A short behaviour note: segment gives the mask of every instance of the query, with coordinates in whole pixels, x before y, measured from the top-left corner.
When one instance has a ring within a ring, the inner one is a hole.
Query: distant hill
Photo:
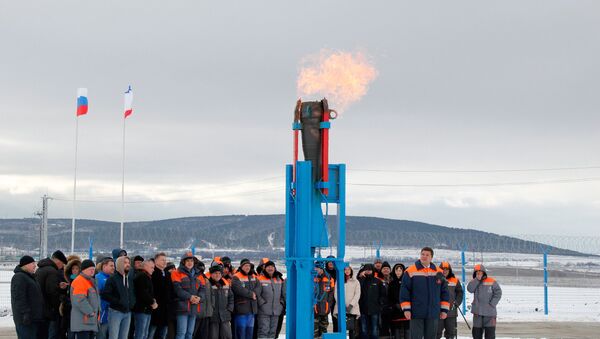
[[[186,248],[195,240],[198,248],[209,248],[209,243],[216,248],[235,248],[260,249],[266,252],[275,247],[284,247],[284,215],[231,215],[225,216],[190,217],[162,220],[126,223],[125,230],[126,248],[132,250],[143,250],[156,249],[165,250]],[[440,249],[460,249],[465,246],[467,250],[481,252],[503,252],[540,253],[542,244],[501,235],[469,229],[453,228],[413,221],[351,216],[347,218],[347,245],[362,246],[369,246],[380,243],[384,246],[407,247],[431,246]],[[12,248],[31,251],[39,247],[39,219],[0,219],[0,249]],[[76,250],[85,251],[88,247],[88,239],[92,235],[95,249],[107,252],[119,245],[119,223],[94,220],[77,220]],[[70,249],[71,219],[49,219],[48,249],[65,248]],[[554,255],[581,255],[582,253],[564,249],[548,247]],[[328,221],[331,225],[335,224],[335,218],[331,217]],[[335,240],[338,235],[334,233],[331,237]]]

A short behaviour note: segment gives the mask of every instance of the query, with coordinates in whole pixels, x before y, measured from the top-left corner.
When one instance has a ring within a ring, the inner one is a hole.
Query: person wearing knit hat
[[[81,264],[81,270],[79,275],[75,278],[71,284],[70,295],[71,304],[70,321],[70,330],[74,338],[93,338],[98,331],[99,326],[98,321],[101,308],[99,294],[93,277],[95,272],[95,265],[92,260],[86,259]]]
[[[171,273],[171,279],[173,283],[173,289],[177,298],[173,308],[176,313],[176,338],[192,338],[198,316],[202,309],[201,302],[205,302],[207,290],[205,283],[198,286],[198,282],[204,282],[199,279],[199,275],[194,268],[194,256],[191,251],[187,251],[181,256],[180,265],[176,270]]]
[[[384,284],[383,280],[376,276],[376,272],[375,265],[367,263],[363,269],[363,276],[358,278],[361,290],[359,301],[360,313],[360,318],[361,328],[366,330],[365,336],[371,338],[378,337],[380,320],[383,307],[386,303],[386,287]],[[390,335],[385,333],[382,336]]]
[[[259,275],[261,274],[263,269],[266,262],[270,261],[270,259],[266,257],[265,257],[261,259],[258,266],[256,267],[256,271],[257,275]]]
[[[144,258],[142,256],[138,255],[137,255],[133,258],[133,262],[134,272],[136,272],[143,269],[142,264],[144,262]]]
[[[26,256],[21,257],[19,261],[19,265],[18,266],[22,268],[25,266],[29,265],[32,266],[29,264],[35,263],[35,262],[34,258],[28,255],[24,255]],[[32,267],[34,268],[30,270],[30,273],[33,273],[35,266]]]
[[[392,315],[391,313],[392,307],[386,302],[381,312],[381,319],[380,324],[379,335],[383,337],[390,337],[392,329]],[[380,276],[378,277],[382,280],[387,296],[387,291],[392,280],[392,271],[389,262],[383,260],[381,267]]]
[[[58,268],[61,269],[62,267],[63,266],[67,264],[68,261],[67,258],[62,251],[58,250],[57,250],[52,254],[51,259],[55,259],[61,262],[62,264],[63,265],[61,266],[57,264]]]
[[[195,338],[200,334],[205,334],[209,333],[210,317],[213,311],[212,306],[212,296],[210,292],[211,288],[209,281],[210,277],[210,268],[206,271],[206,266],[204,262],[198,258],[194,256],[194,269],[197,275],[197,283],[200,288],[204,288],[206,291],[206,295],[201,302],[200,311],[197,315],[197,318],[195,326]]]
[[[35,274],[36,280],[41,288],[44,301],[43,306],[44,321],[40,324],[38,336],[42,337],[48,337],[52,333],[56,333],[60,332],[60,307],[61,301],[67,293],[68,284],[64,278],[64,268],[67,263],[67,259],[62,251],[56,250],[50,257],[41,259],[37,264],[38,268]]]
[[[165,268],[165,271],[169,273],[171,273],[174,269],[175,271],[176,267],[174,263],[172,262],[168,262]]]
[[[211,274],[217,272],[223,272],[223,269],[221,265],[217,264],[212,266],[209,268],[209,273]]]
[[[240,269],[245,265],[251,265],[251,263],[249,259],[245,258],[240,261]]]
[[[383,278],[384,282],[389,283],[391,280],[391,267],[389,263],[390,262],[384,261],[382,264],[381,268],[382,280]]]
[[[261,286],[256,277],[252,272],[252,266],[249,260],[245,258],[241,260],[239,269],[233,276],[231,284],[234,295],[234,317],[236,336],[237,339],[251,339],[253,336],[255,315],[258,313],[257,295]]]
[[[92,260],[86,259],[81,263],[81,267],[80,271],[82,272],[87,269],[91,267],[94,267],[95,269],[95,264]],[[92,275],[93,277],[93,274]]]
[[[368,263],[363,266],[362,271],[371,271],[372,274],[375,270],[376,270],[374,265]]]
[[[209,290],[210,296],[210,300],[212,311],[212,315],[209,319],[207,332],[210,333],[210,338],[222,338],[231,339],[232,337],[231,315],[234,308],[234,295],[230,289],[230,285],[223,277],[223,272],[224,268],[222,263],[214,262],[209,269],[210,275],[208,283],[211,287]]]
[[[285,298],[285,282],[281,277],[276,270],[275,263],[268,259],[263,262],[262,272],[258,277],[261,287],[257,296],[259,307],[257,318],[257,330],[258,338],[276,338],[276,333],[279,317],[284,312]]]
[[[501,299],[502,295],[502,290],[496,280],[488,276],[486,269],[483,264],[477,264],[474,266],[473,279],[467,285],[468,292],[473,293],[473,298],[471,312],[473,315],[473,326],[472,330],[473,338],[495,338],[496,321],[497,313],[497,305]]]
[[[43,302],[43,296],[39,285],[36,281],[33,274],[36,266],[35,260],[30,256],[26,255],[20,258],[19,263],[15,268],[10,287],[12,291],[10,295],[13,318],[15,325],[18,338],[37,338],[39,327],[43,319],[43,313],[41,305]]]
[[[231,264],[231,259],[229,258],[231,257],[225,256],[221,258],[221,262],[223,263],[224,267],[228,267],[229,266],[230,268]]]
[[[376,270],[379,271],[380,271],[383,263],[383,260],[380,258],[375,258],[374,262],[373,263],[375,267]]]

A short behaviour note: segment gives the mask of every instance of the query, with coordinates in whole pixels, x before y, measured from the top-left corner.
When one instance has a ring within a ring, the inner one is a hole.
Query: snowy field
[[[518,321],[522,322],[557,321],[600,322],[600,288],[549,287],[549,316],[544,315],[543,287],[533,286],[502,285],[503,297],[498,307],[499,316],[497,321],[502,322]],[[12,322],[6,322],[10,307],[10,284],[2,282],[0,286],[0,325],[12,326]],[[471,294],[467,294],[467,305],[470,305]],[[471,319],[468,313],[467,318]]]

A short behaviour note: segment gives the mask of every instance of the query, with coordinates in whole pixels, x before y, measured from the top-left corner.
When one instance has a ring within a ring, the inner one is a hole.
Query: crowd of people
[[[177,267],[162,251],[147,259],[137,255],[131,260],[124,249],[114,249],[111,256],[96,258],[96,262],[73,255],[67,257],[60,250],[37,262],[30,256],[23,256],[15,269],[11,284],[11,302],[18,338],[36,338],[161,339],[170,338],[231,339],[278,338],[283,325],[286,301],[286,282],[273,261],[263,257],[256,266],[249,259],[241,259],[239,267],[234,268],[229,257],[214,257],[207,271],[204,262],[189,252],[182,254]],[[338,271],[332,261],[315,261],[314,337],[319,338],[328,331],[331,316],[334,333],[338,331],[339,311],[336,283],[344,281],[346,323],[349,338],[457,338],[457,309],[463,300],[463,285],[454,274],[450,263],[444,261],[437,267],[433,262],[433,249],[426,247],[421,250],[419,260],[407,268],[400,262],[393,266],[379,259],[361,266],[355,276],[352,266],[343,267],[343,277],[338,277]],[[466,291],[473,293],[473,338],[495,338],[496,308],[502,293],[498,283],[488,275],[483,265],[476,265]]]

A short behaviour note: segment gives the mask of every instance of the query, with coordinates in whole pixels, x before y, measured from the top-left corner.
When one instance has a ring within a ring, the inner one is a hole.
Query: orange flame
[[[343,111],[353,103],[359,100],[367,93],[369,85],[378,75],[377,71],[364,54],[360,52],[352,53],[339,51],[321,50],[320,53],[306,57],[302,62],[299,73],[297,83],[298,94],[300,97],[309,96],[322,96],[327,97],[331,105],[338,111]]]

